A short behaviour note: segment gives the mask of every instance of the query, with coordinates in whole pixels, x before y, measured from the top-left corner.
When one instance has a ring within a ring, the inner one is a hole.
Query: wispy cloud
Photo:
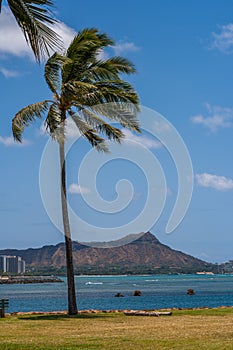
[[[73,37],[77,34],[76,32],[73,28],[69,27],[64,23],[62,22],[58,22],[54,24],[52,28],[62,39],[63,41],[64,48],[68,48],[68,47],[73,39],[75,38]]]
[[[166,197],[168,197],[173,196],[174,192],[173,194],[173,190],[168,187],[152,187],[152,192],[156,193],[160,195],[160,194],[164,194],[164,192],[166,193]]]
[[[71,118],[69,118],[66,120],[65,133],[67,138],[77,138],[81,136],[81,135],[78,128],[74,122]]]
[[[40,127],[38,131],[37,129],[37,134],[40,136],[48,136],[49,135],[46,129],[45,123],[43,122]]]
[[[134,146],[138,146],[139,144],[150,149],[158,149],[162,147],[163,147],[162,143],[157,140],[154,139],[147,136],[141,135],[139,136],[134,134],[129,130],[125,128],[123,128],[122,131],[124,133],[125,137],[124,142],[130,142],[130,144]]]
[[[81,135],[77,127],[74,122],[71,118],[69,118],[66,120],[65,133],[67,138],[70,139],[75,138],[79,138]],[[46,131],[46,127],[45,123],[42,123],[38,132],[38,134],[44,136],[48,136],[49,134],[47,130]]]
[[[120,42],[116,43],[117,44],[111,47],[116,55],[120,55],[124,54],[128,52],[135,52],[140,50],[141,49],[132,42],[122,42],[124,41]]]
[[[86,193],[90,193],[90,190],[88,188],[81,186],[80,185],[76,183],[72,183],[68,188],[68,192],[72,194],[79,194]]]
[[[213,174],[203,173],[201,174],[197,174],[196,176],[197,184],[202,187],[207,187],[212,188],[219,191],[225,191],[232,190],[233,188],[233,179],[224,177],[225,176],[218,176]]]
[[[24,36],[22,32],[18,26],[13,16],[7,7],[3,6],[2,11],[0,18],[0,53],[3,54],[8,55],[8,54],[20,57],[29,56],[27,57],[33,58],[33,54],[31,49],[26,43]],[[61,36],[64,43],[65,49],[69,45],[75,35],[75,31],[62,22],[58,22],[51,27]]]
[[[233,51],[233,23],[230,23],[226,25],[222,25],[220,28],[220,32],[218,33],[212,32],[213,40],[211,47],[212,49],[216,49],[224,53],[232,53]]]
[[[8,9],[4,6],[3,5],[2,12],[0,18],[0,52],[6,54],[10,54],[14,55],[19,56],[31,55],[31,52],[28,46],[26,45],[24,37],[15,20],[13,16]]]
[[[9,78],[14,78],[20,75],[20,72],[14,70],[10,70],[6,68],[2,67],[0,67],[0,71],[3,75],[4,77]]]
[[[2,144],[7,147],[18,146],[20,147],[29,145],[30,143],[31,142],[25,139],[22,142],[22,143],[15,142],[12,136],[4,137],[0,136],[0,144]]]
[[[216,131],[220,128],[228,128],[233,126],[233,109],[231,108],[227,108],[219,106],[212,106],[208,104],[206,104],[208,115],[204,116],[201,114],[194,116],[191,119],[194,124],[199,124],[204,126],[208,128],[211,132],[215,132]]]
[[[109,58],[109,54],[105,51],[102,49],[100,49],[98,53],[97,58],[99,60],[107,60]]]

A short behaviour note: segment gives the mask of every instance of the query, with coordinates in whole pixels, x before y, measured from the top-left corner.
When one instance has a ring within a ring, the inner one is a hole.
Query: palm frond
[[[62,88],[60,98],[61,102],[65,107],[66,105],[66,109],[70,108],[73,104],[73,106],[78,106],[78,108],[81,104],[79,99],[89,94],[96,87],[93,85],[89,84],[79,81],[70,81],[62,86]]]
[[[132,74],[136,72],[136,70],[134,64],[129,60],[123,57],[119,56],[114,56],[104,61],[108,66],[110,65],[115,69],[118,74],[122,73],[127,74]]]
[[[55,139],[56,139],[56,132],[59,127],[59,126],[61,123],[61,115],[60,110],[56,103],[54,103],[50,105],[48,112],[47,117],[45,121],[46,128],[49,132],[52,138]]]
[[[44,74],[45,79],[51,91],[58,96],[57,93],[61,88],[61,74],[63,65],[70,59],[66,58],[67,57],[56,52],[48,59],[45,65]]]
[[[71,111],[69,111],[70,116],[71,114],[72,119],[80,132],[89,142],[89,143],[99,151],[104,152],[108,152],[108,148],[106,143],[104,139],[97,134],[97,131],[92,128],[89,124],[84,121],[75,113]]]
[[[45,57],[49,55],[50,50],[54,51],[62,48],[62,43],[61,39],[57,33],[50,28],[47,24],[53,24],[57,21],[48,15],[48,10],[46,6],[53,7],[53,1],[47,0],[8,0],[9,6],[19,26],[23,32],[25,39],[32,49],[36,59],[39,62]]]
[[[99,103],[116,103],[120,102],[120,103],[124,102],[127,103],[129,102],[134,104],[137,105],[139,101],[138,100],[138,96],[136,92],[132,91],[128,91],[122,88],[119,88],[113,85],[105,86],[107,85],[100,87],[99,87],[96,92],[95,96],[99,99]]]
[[[84,63],[85,61],[83,60],[84,56],[88,55],[89,56],[94,50],[96,54],[98,50],[103,48],[104,47],[109,46],[114,44],[114,42],[108,35],[104,33],[100,33],[97,29],[93,28],[86,28],[82,30],[78,32],[78,33],[74,38],[69,47],[67,51],[67,57],[71,58],[73,60],[79,60],[79,61]]]
[[[64,95],[67,91],[69,95],[70,94],[72,93],[74,97],[73,98],[77,100],[79,100],[80,96],[84,96],[89,93],[96,90],[96,86],[92,84],[87,83],[80,81],[71,81],[63,85],[63,89],[62,94]]]
[[[106,60],[99,60],[95,62],[89,67],[87,72],[84,73],[88,75],[89,77],[91,73],[92,74],[95,81],[110,80],[119,80],[119,74],[123,73],[126,74],[131,74],[136,72],[135,68],[132,62],[122,57],[118,56],[113,57]]]
[[[122,125],[122,126],[131,130],[139,133],[141,132],[140,127],[139,121],[137,117],[138,107],[131,103],[102,103],[104,104],[95,105],[90,108],[94,111],[94,112],[99,114]]]
[[[87,108],[83,108],[80,113],[84,118],[87,123],[100,133],[103,133],[109,140],[113,140],[119,143],[121,142],[121,140],[124,136],[124,135],[121,130],[117,128],[112,126],[106,122],[93,112]]]
[[[29,125],[29,123],[34,121],[37,118],[42,118],[42,116],[47,110],[49,105],[49,101],[45,100],[47,101],[44,101],[29,105],[20,110],[15,116],[12,121],[12,128],[13,136],[16,141],[21,142],[22,140],[22,134],[24,130],[25,127]]]
[[[73,40],[69,47],[67,51],[67,57],[71,59],[72,63],[64,67],[63,74],[63,82],[65,83],[71,80],[83,80],[80,78],[84,76],[83,72],[86,72],[93,63],[97,61],[97,55],[100,49],[113,44],[113,41],[104,33],[100,33],[97,29],[93,28],[86,28],[78,33]]]
[[[138,111],[139,109],[138,105],[139,101],[138,96],[130,84],[125,82],[121,80],[114,81],[108,80],[110,81],[98,82],[95,83],[95,90],[94,90],[87,94],[82,95],[79,99],[79,102],[84,105],[91,106],[108,103],[129,103],[134,104]]]

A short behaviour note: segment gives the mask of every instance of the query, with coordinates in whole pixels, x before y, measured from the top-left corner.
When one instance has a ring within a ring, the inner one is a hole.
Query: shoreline
[[[172,308],[150,309],[139,310],[135,309],[111,309],[107,310],[93,309],[79,310],[77,315],[82,314],[98,314],[103,313],[107,314],[112,313],[125,313],[132,312],[136,313],[147,312],[159,312],[186,311],[207,310],[228,309],[232,309],[233,312],[233,306],[227,306],[221,305],[223,306],[215,307],[208,307],[206,306],[190,308],[175,308],[177,307]],[[14,312],[7,313],[5,314],[9,316],[38,315],[68,315],[67,310],[61,310],[59,311],[47,311],[43,312],[43,311]]]
[[[4,277],[0,278],[0,284],[30,284],[35,283],[33,284],[40,283],[63,283],[64,281],[57,277],[53,276],[9,276],[8,278]]]

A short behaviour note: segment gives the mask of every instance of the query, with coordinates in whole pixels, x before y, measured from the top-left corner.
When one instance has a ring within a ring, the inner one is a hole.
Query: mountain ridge
[[[177,250],[175,250],[162,243],[150,232],[146,232],[134,240],[124,245],[107,247],[95,247],[78,242],[73,241],[73,251],[74,269],[76,274],[117,274],[126,273],[130,274],[145,273],[194,273],[200,271],[213,271],[216,265],[209,263]],[[65,244],[61,242],[55,245],[49,245],[38,248],[30,248],[22,250],[10,249],[0,250],[0,255],[20,255],[26,262],[26,266],[30,271],[38,272],[65,273]],[[118,242],[123,240],[121,238]],[[130,237],[136,237],[135,235]]]

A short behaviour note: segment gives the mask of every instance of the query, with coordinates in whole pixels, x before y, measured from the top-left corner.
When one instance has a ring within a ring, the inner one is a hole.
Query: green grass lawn
[[[66,315],[38,315],[8,316],[4,319],[0,319],[0,349],[23,349],[27,350],[38,349],[43,350],[54,349],[116,349],[125,350],[132,349],[136,350],[153,349],[159,350],[164,349],[194,350],[198,349],[215,350],[233,350],[233,308],[220,308],[218,309],[188,310],[174,310],[172,316],[149,317],[145,316],[126,316],[120,313],[81,314],[76,317],[69,317]]]

